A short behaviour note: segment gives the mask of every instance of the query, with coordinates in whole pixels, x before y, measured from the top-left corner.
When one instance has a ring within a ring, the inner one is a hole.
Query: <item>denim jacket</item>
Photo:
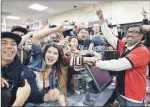
[[[50,90],[51,89],[55,89],[55,88],[59,89],[58,78],[58,76],[54,74],[54,70],[52,69],[49,75],[49,77],[45,84],[45,87],[43,81],[42,79],[41,81],[41,75],[42,73],[35,71],[34,72],[36,76],[36,81],[38,88],[39,91],[45,94]],[[46,93],[45,92],[46,90]]]
[[[33,45],[32,44],[31,55],[31,60],[29,64],[28,63],[27,67],[33,70],[40,71],[38,70],[42,69],[42,53],[41,46]]]

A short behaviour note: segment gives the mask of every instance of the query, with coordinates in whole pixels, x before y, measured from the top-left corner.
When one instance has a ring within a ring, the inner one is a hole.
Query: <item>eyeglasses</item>
[[[138,31],[128,31],[126,35],[126,37],[130,37],[135,38],[139,36],[138,34],[142,34]]]
[[[132,34],[131,37],[132,35],[141,34],[141,32],[137,31],[128,31],[126,35]]]
[[[141,27],[130,27],[127,32],[128,33],[141,33],[139,34],[143,33],[141,31]]]

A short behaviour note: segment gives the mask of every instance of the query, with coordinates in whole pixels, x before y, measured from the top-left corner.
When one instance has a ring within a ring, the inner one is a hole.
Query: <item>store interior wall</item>
[[[48,17],[50,24],[60,25],[62,21],[66,20],[71,20],[79,22],[89,22],[93,21],[98,20],[98,19],[95,13],[98,8],[100,7],[103,11],[105,19],[110,18],[111,15],[112,17],[112,24],[114,25],[118,23],[118,24],[122,24],[129,23],[138,22],[142,21],[142,17],[143,18],[140,12],[141,12],[143,7],[148,11],[148,19],[150,19],[150,1],[101,1],[98,5],[96,4],[93,5],[93,11],[89,12],[85,12],[85,7],[77,9],[75,9],[71,11],[63,13]],[[6,27],[7,30],[11,30],[9,29],[13,26],[10,26],[9,23]],[[2,29],[4,29],[4,27],[2,24]],[[67,1],[63,1],[66,2],[67,4]]]
[[[72,20],[82,22],[88,22],[96,20],[98,20],[98,19],[95,13],[99,6],[103,10],[104,16],[107,20],[108,17],[109,19],[111,15],[112,17],[112,24],[116,24],[118,23],[120,24],[129,23],[142,21],[142,16],[140,12],[141,12],[143,7],[144,7],[144,9],[148,11],[148,17],[150,20],[150,1],[102,1],[104,2],[100,2],[99,5],[95,4],[94,3],[93,7],[94,5],[93,10],[92,12],[85,12],[85,8],[82,8],[78,9],[65,13],[64,13],[49,17],[50,22],[53,24],[60,25],[62,21],[68,19],[68,20]]]

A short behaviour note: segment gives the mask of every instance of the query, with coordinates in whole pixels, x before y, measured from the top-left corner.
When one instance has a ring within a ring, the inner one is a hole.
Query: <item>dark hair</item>
[[[144,44],[145,46],[150,47],[150,30],[149,32],[145,32],[144,37],[145,35],[145,39]]]
[[[18,31],[23,32],[25,34],[29,33],[27,32],[29,31],[25,28],[20,26],[13,26],[11,30],[11,32]]]
[[[69,29],[71,30],[67,30],[61,33],[65,36],[63,37],[70,36],[76,36],[76,34],[72,34],[71,32],[73,32],[73,29]]]
[[[91,29],[89,32],[89,34],[95,35],[94,34],[94,30]]]
[[[108,25],[109,28],[113,28],[113,25],[112,24],[108,24]]]
[[[61,49],[59,45],[55,44],[48,44],[50,45],[46,45],[44,49],[43,56],[44,61],[45,59],[45,55],[48,49],[48,48],[53,47],[57,49],[58,51],[58,61],[55,61],[57,62],[53,65],[54,71],[54,75],[57,76],[58,76],[58,82],[59,80],[58,84],[59,82],[59,88],[64,94],[66,97],[66,73],[64,69],[64,65],[66,65],[64,58],[64,54],[62,49]]]
[[[26,29],[29,29],[29,25],[28,26],[27,24]]]
[[[77,33],[77,34],[82,30],[84,29],[85,30],[89,32],[87,28],[81,28],[83,29],[79,29]]]
[[[53,25],[49,26],[49,28],[53,28],[58,27],[56,25]]]
[[[129,26],[127,32],[129,29],[129,28],[134,27],[139,27],[139,33],[141,34],[145,33],[144,32],[141,25],[139,24],[133,24]]]

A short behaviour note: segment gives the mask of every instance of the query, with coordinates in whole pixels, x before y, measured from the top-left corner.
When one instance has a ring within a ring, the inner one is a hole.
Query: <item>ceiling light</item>
[[[33,9],[38,11],[42,11],[48,8],[48,7],[38,4],[33,4],[31,5],[27,8]]]
[[[17,20],[21,18],[20,17],[14,16],[8,16],[5,18],[13,20]]]

